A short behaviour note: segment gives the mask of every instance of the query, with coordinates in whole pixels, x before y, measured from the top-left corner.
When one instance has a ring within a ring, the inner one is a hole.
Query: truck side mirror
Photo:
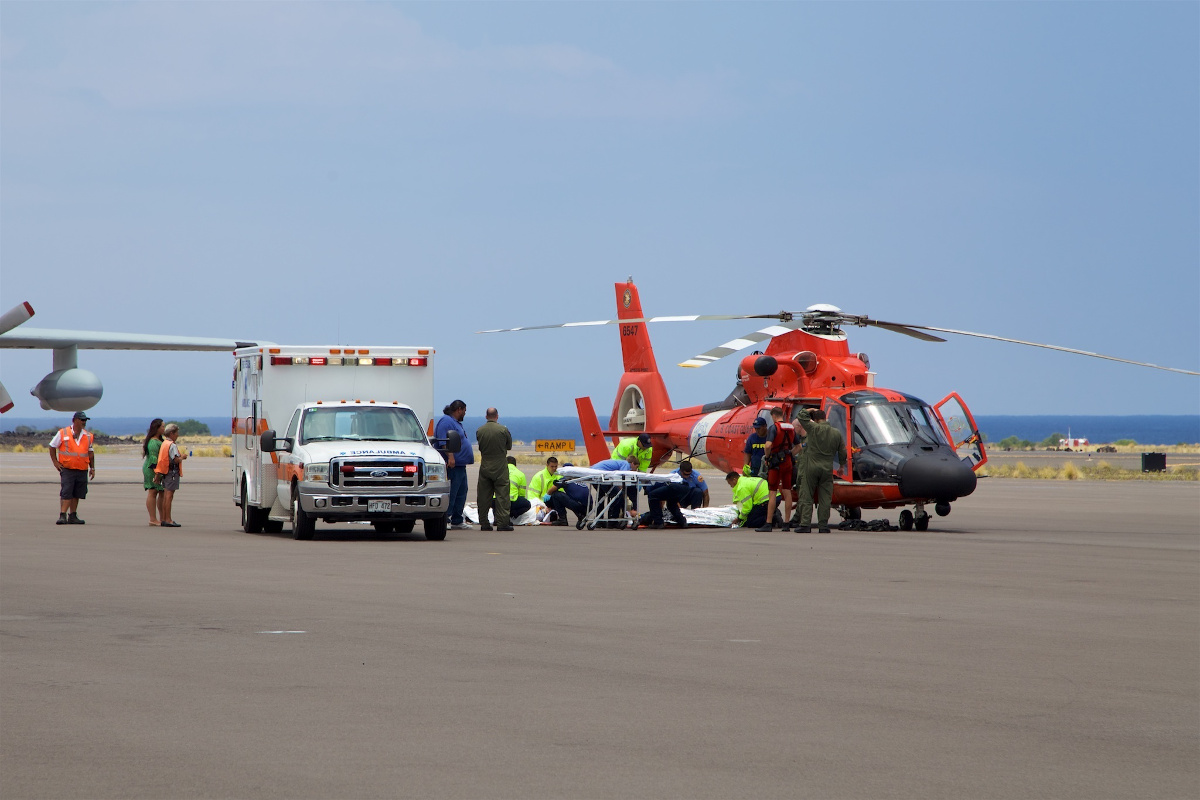
[[[447,433],[446,442],[446,451],[450,453],[457,453],[461,448],[462,444],[460,434],[455,430],[451,430]]]
[[[287,452],[291,452],[292,448],[292,440],[285,438],[277,438],[275,431],[269,429],[260,434],[260,447],[262,452],[275,452],[280,451]]]

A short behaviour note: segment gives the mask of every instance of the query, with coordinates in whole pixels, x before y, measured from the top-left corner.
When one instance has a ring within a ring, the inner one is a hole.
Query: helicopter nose
[[[952,455],[933,453],[935,454],[911,456],[899,466],[899,487],[904,497],[931,498],[941,501],[948,501],[971,494],[975,490],[977,482],[975,473],[969,466]]]

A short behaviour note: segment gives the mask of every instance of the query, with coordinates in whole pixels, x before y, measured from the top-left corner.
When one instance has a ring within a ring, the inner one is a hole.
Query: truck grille
[[[375,458],[333,458],[330,465],[330,485],[338,489],[373,491],[383,491],[393,489],[415,489],[424,485],[423,461],[418,459]]]

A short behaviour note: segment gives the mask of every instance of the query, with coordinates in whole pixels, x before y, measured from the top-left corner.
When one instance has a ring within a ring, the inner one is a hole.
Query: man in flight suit
[[[833,460],[835,455],[840,458],[840,464],[844,467],[849,461],[844,434],[827,423],[825,412],[819,409],[802,408],[797,415],[797,420],[806,432],[805,449],[799,480],[801,488],[798,504],[798,532],[809,532],[815,494],[817,505],[817,520],[820,533],[829,533],[829,516],[833,487]]]
[[[477,483],[477,507],[481,530],[490,531],[493,527],[488,521],[488,512],[494,505],[496,529],[502,531],[512,531],[510,512],[510,486],[507,453],[512,447],[512,438],[509,430],[498,422],[498,409],[487,408],[485,424],[476,429],[476,438],[480,454],[480,464]]]

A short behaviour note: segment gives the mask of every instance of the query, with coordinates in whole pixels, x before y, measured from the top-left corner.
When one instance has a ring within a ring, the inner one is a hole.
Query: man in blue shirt
[[[548,506],[556,512],[557,516],[554,525],[567,525],[567,510],[574,512],[577,518],[577,527],[585,515],[590,497],[590,493],[586,485],[575,481],[562,481],[557,484],[559,490],[549,493],[547,502]],[[568,467],[574,465],[567,463]]]
[[[767,443],[771,441],[766,419],[758,416],[753,423],[753,431],[747,438],[744,449],[747,458],[746,464],[743,468],[743,476],[759,476],[762,460]]]
[[[465,401],[457,399],[444,408],[444,416],[436,423],[434,437],[444,441],[449,431],[457,430],[460,436],[461,446],[457,453],[443,453],[447,463],[447,472],[451,485],[447,515],[451,529],[462,530],[472,529],[471,525],[464,520],[463,513],[468,493],[467,465],[475,463],[471,442],[462,424],[466,409]]]

